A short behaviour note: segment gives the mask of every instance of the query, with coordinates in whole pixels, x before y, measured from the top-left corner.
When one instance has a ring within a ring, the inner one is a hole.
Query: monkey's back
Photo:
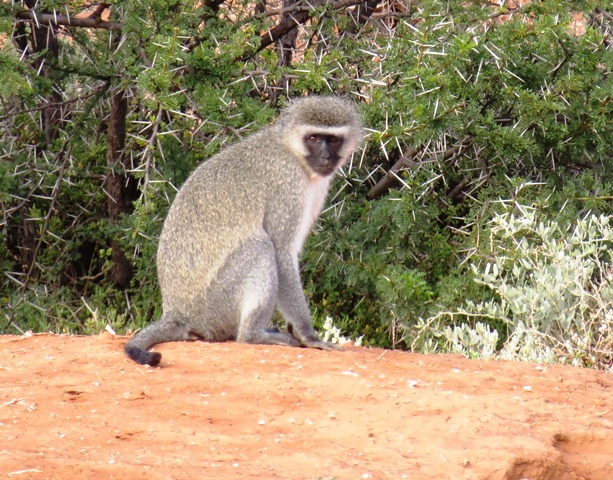
[[[269,152],[283,152],[287,149],[276,139],[274,127],[269,127],[225,149],[196,168],[180,189],[170,209],[161,234],[157,255],[158,274],[165,310],[173,309],[188,317],[192,309],[215,279],[228,256],[239,249],[242,241],[253,237],[264,230],[268,217],[278,215],[274,210],[274,203],[282,198],[284,203],[301,202],[290,185],[308,181],[308,176],[296,161],[288,159],[289,151],[272,156]],[[282,224],[291,230],[299,220],[284,219]],[[291,234],[291,232],[268,232],[271,236]]]

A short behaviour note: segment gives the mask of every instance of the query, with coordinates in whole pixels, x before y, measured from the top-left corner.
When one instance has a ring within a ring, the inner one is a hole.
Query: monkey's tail
[[[172,313],[165,313],[160,320],[148,326],[139,332],[129,341],[125,344],[124,349],[126,355],[137,363],[142,365],[159,366],[162,357],[161,353],[146,351],[156,344],[165,342],[182,341],[187,341],[190,337],[190,329],[187,322],[181,317]]]
[[[129,341],[124,347],[124,351],[129,358],[133,360],[137,363],[143,365],[158,366],[160,362],[162,357],[161,353],[157,352],[149,352],[138,347],[130,345]]]
[[[149,325],[138,333],[129,341],[125,344],[124,349],[126,355],[137,363],[143,365],[158,366],[162,357],[161,353],[157,352],[148,352],[147,350],[156,344],[166,340],[164,322],[160,321]]]

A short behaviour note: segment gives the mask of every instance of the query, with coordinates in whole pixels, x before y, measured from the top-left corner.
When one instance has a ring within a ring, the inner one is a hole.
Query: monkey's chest
[[[312,227],[315,221],[321,212],[326,199],[330,181],[330,178],[318,178],[310,181],[306,191],[303,200],[301,215],[296,231],[294,243],[296,253],[301,253],[304,242]]]

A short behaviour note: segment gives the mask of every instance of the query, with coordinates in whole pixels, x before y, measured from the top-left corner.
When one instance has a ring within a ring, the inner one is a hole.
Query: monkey
[[[299,259],[305,240],[322,209],[334,174],[345,163],[363,140],[363,128],[354,104],[340,97],[312,95],[294,101],[282,113],[277,122],[225,148],[195,169],[179,190],[164,221],[157,252],[157,268],[162,297],[162,316],[139,332],[123,347],[127,356],[139,364],[157,366],[161,360],[161,353],[148,351],[153,345],[164,342],[198,340],[215,342],[228,341],[257,344],[270,344],[331,350],[340,348],[319,338],[312,325],[310,311],[300,278]],[[267,327],[277,308],[287,323],[287,332]]]

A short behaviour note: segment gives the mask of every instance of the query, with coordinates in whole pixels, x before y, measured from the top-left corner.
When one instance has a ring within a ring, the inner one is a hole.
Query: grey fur
[[[198,167],[187,180],[178,193],[167,216],[160,239],[157,257],[158,274],[163,298],[163,314],[161,319],[136,334],[125,346],[126,354],[138,363],[157,365],[162,355],[146,351],[156,343],[199,338],[208,341],[236,340],[240,342],[310,347],[328,349],[336,347],[319,339],[312,326],[309,309],[300,280],[298,261],[304,240],[323,205],[331,177],[316,174],[299,151],[304,145],[304,133],[333,133],[344,137],[339,166],[347,160],[362,139],[362,128],[353,104],[340,98],[312,96],[296,101],[286,110],[275,124],[227,148]],[[288,322],[289,333],[267,328],[276,306]]]

